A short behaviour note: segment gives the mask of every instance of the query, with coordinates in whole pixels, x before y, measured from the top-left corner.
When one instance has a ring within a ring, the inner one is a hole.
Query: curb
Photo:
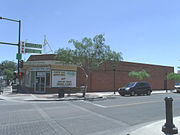
[[[133,135],[153,135],[151,134],[158,135],[164,135],[164,133],[160,130],[162,130],[162,126],[165,124],[166,120],[165,119],[161,119],[163,120],[160,120],[149,122],[136,125],[129,128],[121,132],[120,135],[128,135],[126,134]],[[180,122],[179,124],[180,118],[180,116],[175,117],[173,118],[173,122],[178,129],[180,128]]]
[[[36,97],[35,95],[31,94],[31,97],[28,98],[27,96],[24,100],[23,97],[21,101],[40,101],[38,102],[43,101],[41,102],[46,101],[72,101],[83,100],[87,100],[91,101],[103,99],[116,99],[117,97],[121,97],[120,95],[116,94],[117,95],[111,94],[107,95],[109,94],[103,95],[104,94],[99,94],[99,97],[98,94],[93,95],[95,96],[91,95],[87,96],[86,98],[82,97],[77,97],[67,98],[69,97],[65,98],[67,97],[63,98],[53,98],[55,99],[51,98],[51,99],[40,97]],[[151,95],[162,94],[168,94],[175,93],[174,89],[173,91],[169,91],[167,92],[163,91],[159,91],[152,93],[151,94]],[[17,100],[10,97],[1,95],[0,95],[0,100]]]
[[[86,100],[93,101],[99,99],[105,99],[105,98],[101,96],[102,97],[88,98],[71,98],[67,99],[63,98],[59,99],[24,99],[24,101],[43,101],[41,102],[48,101],[73,101],[82,100]]]

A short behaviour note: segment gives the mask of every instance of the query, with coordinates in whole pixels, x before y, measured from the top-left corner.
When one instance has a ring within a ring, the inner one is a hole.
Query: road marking
[[[140,102],[127,104],[115,105],[109,106],[105,106],[105,108],[110,108],[123,107],[130,106],[143,104],[154,103],[163,102],[161,101],[150,101],[146,102]]]
[[[53,130],[57,133],[62,133],[64,135],[72,135],[62,124],[58,123],[57,122],[56,120],[51,118],[46,112],[37,105],[35,104],[33,104],[34,107],[36,111],[38,111],[40,115],[45,119],[43,120],[47,120],[46,121],[52,129],[55,129]]]
[[[88,113],[86,114],[91,114],[99,117],[100,118],[104,119],[111,122],[115,123],[123,127],[124,125],[126,127],[130,125],[122,121],[117,120],[107,116],[101,114],[97,112],[92,111],[77,105],[68,103],[66,104],[69,104],[74,107],[86,112]]]
[[[109,105],[102,105],[88,101],[82,101],[90,104],[91,104],[98,107],[105,108],[114,108],[123,107],[137,105],[145,104],[152,103],[158,103],[163,102],[163,100],[160,100],[156,101],[148,101],[140,102],[125,104],[113,105],[107,106]],[[176,101],[174,100],[179,100],[180,98],[175,98],[172,100]]]
[[[98,104],[88,101],[83,101],[83,102],[97,106],[98,107],[105,108],[107,107],[99,104]]]
[[[140,102],[127,104],[113,105],[109,106],[105,106],[98,104],[87,101],[83,101],[86,103],[88,103],[98,107],[105,108],[112,108],[123,107],[137,105],[150,103],[154,103],[163,102],[161,101],[154,101],[144,102]]]
[[[112,108],[123,107],[130,106],[143,104],[154,103],[163,102],[161,101],[155,101],[141,102],[133,103],[125,104],[115,105],[105,106],[98,104],[87,101],[83,101],[86,103],[88,103],[94,105],[98,107],[105,108]]]

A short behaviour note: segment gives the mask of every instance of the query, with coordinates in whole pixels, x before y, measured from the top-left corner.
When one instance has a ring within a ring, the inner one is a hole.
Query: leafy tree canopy
[[[5,60],[6,61],[2,61],[0,64],[0,68],[2,71],[2,75],[6,75],[7,76],[7,80],[12,80],[13,78],[13,74],[16,69],[16,63],[12,61]]]
[[[129,74],[127,74],[131,77],[136,78],[140,80],[143,80],[143,78],[148,78],[151,76],[146,72],[147,71],[143,69],[143,70],[138,72],[134,71],[129,72]]]
[[[167,80],[178,81],[180,80],[180,75],[176,73],[172,73],[174,72],[170,73],[167,75]]]
[[[67,64],[74,64],[78,65],[83,68],[85,68],[87,64],[87,60],[89,60],[90,65],[88,66],[94,67],[104,63],[107,61],[119,61],[123,59],[122,57],[122,53],[120,52],[116,52],[111,50],[109,46],[105,44],[105,39],[103,34],[98,34],[100,35],[97,35],[93,38],[94,39],[85,37],[80,41],[72,39],[68,42],[73,44],[75,49],[66,48],[62,48],[58,49],[56,59],[57,59]]]

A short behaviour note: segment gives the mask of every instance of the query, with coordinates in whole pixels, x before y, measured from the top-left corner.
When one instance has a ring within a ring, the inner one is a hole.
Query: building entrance
[[[35,85],[34,89],[35,93],[45,93],[46,91],[46,72],[37,72],[36,77],[35,83],[34,87]]]

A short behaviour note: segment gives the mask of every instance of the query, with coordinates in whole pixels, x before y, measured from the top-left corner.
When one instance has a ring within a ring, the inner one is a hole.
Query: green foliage
[[[180,80],[180,75],[176,73],[172,73],[174,72],[170,73],[167,75],[167,80],[178,81]]]
[[[14,71],[11,69],[4,69],[2,73],[2,74],[7,76],[7,80],[12,80],[13,79],[13,75]]]
[[[12,80],[13,78],[13,74],[16,69],[16,63],[12,61],[5,60],[6,61],[2,61],[0,64],[0,68],[2,71],[2,75],[6,75],[7,76],[7,80]]]
[[[110,48],[109,46],[105,44],[105,39],[103,34],[98,34],[100,35],[96,35],[93,39],[89,38],[86,37],[81,40],[83,41],[73,40],[75,39],[68,40],[70,41],[68,42],[73,44],[75,49],[63,48],[58,49],[56,59],[57,59],[67,64],[75,64],[80,66],[81,67],[85,68],[87,64],[87,60],[89,60],[90,65],[88,66],[93,67],[95,67],[100,65],[106,62],[107,61],[119,61],[123,59],[122,57],[122,53],[120,52],[117,53],[117,52],[110,50]]]
[[[131,71],[131,73],[130,71],[128,75],[131,77],[135,78],[139,78],[139,73],[134,71]]]
[[[136,78],[140,80],[143,80],[143,78],[149,78],[150,76],[144,69],[143,70],[138,72],[134,71],[129,72],[128,76],[129,75],[131,77]]]

